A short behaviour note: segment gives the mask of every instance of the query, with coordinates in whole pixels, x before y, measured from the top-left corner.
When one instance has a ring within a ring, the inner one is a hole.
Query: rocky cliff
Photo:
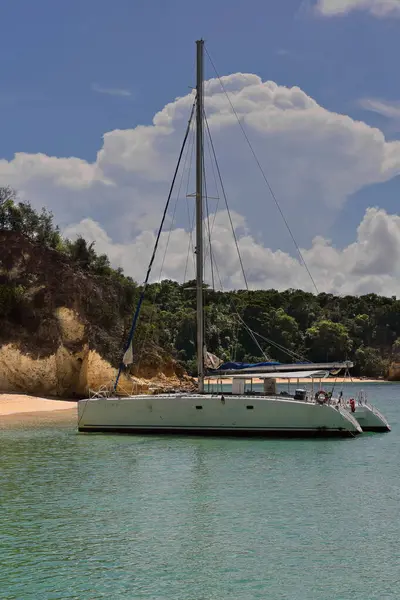
[[[127,314],[126,290],[121,282],[115,277],[108,280],[89,274],[75,264],[63,253],[39,245],[16,232],[0,231],[0,391],[21,391],[32,394],[66,397],[86,396],[90,390],[110,385],[115,376],[131,315]],[[141,392],[159,388],[164,389],[170,386],[187,386],[192,384],[177,363],[160,349],[150,343],[134,367],[131,375],[122,377],[119,386],[121,392]]]
[[[392,362],[389,367],[388,376],[388,380],[391,381],[400,381],[400,361],[397,360],[397,362]]]

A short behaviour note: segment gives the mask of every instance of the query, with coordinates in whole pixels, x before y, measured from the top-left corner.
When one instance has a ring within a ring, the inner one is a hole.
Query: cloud
[[[338,214],[354,193],[368,185],[386,181],[400,174],[400,141],[386,141],[382,131],[347,116],[326,110],[298,87],[287,88],[270,81],[264,82],[255,74],[236,73],[223,78],[239,118],[244,126],[299,243],[304,247],[332,254],[334,248],[313,240],[316,233],[324,240]],[[126,269],[146,263],[166,198],[195,94],[191,93],[171,102],[155,115],[152,123],[127,130],[115,130],[106,133],[95,161],[91,163],[77,157],[63,158],[19,152],[11,161],[0,160],[0,185],[9,184],[16,188],[23,199],[29,199],[35,207],[47,206],[67,232],[72,224],[85,223],[105,246],[107,238],[114,263],[123,262]],[[270,270],[275,264],[277,285],[304,285],[305,274],[297,275],[298,263],[289,255],[293,250],[289,237],[217,80],[211,79],[205,83],[205,102],[208,120],[231,209],[235,216],[252,281],[263,287],[270,276]],[[193,168],[190,181],[185,174],[171,236],[180,270],[185,263],[188,229],[187,210],[192,211],[193,200],[185,195],[194,191]],[[241,285],[225,230],[217,219],[216,253],[223,257],[226,281],[231,285]],[[221,196],[221,190],[215,187],[207,150],[206,160],[209,197]],[[332,269],[325,277],[320,275],[321,286],[329,287],[336,271]],[[210,200],[210,212],[217,211],[217,201]],[[188,150],[190,163],[192,136],[190,136]],[[223,204],[219,202],[218,219],[222,218],[220,210]],[[346,286],[335,282],[337,290]]]
[[[384,209],[368,208],[357,230],[357,237],[353,243],[342,249],[335,248],[330,241],[320,236],[314,238],[310,247],[301,250],[319,290],[340,294],[361,294],[374,292],[389,296],[400,295],[400,216],[387,214]],[[273,288],[281,290],[291,287],[315,291],[305,269],[296,258],[280,250],[274,251],[254,239],[247,230],[244,218],[234,213],[233,220],[238,236],[238,241],[249,285],[252,289]],[[64,232],[72,239],[81,234],[89,241],[95,241],[97,251],[107,253],[115,267],[121,266],[125,272],[139,281],[143,280],[155,238],[154,231],[143,231],[129,244],[114,243],[101,226],[89,218],[69,228]],[[166,231],[161,236],[160,247],[153,269],[153,280],[164,278],[182,281],[186,271],[186,281],[194,277],[193,256],[187,249],[191,247],[188,232],[177,227],[170,235]],[[234,242],[225,212],[219,212],[215,221],[213,236],[213,255],[217,270],[215,278],[219,289],[219,277],[224,289],[244,288],[244,282]],[[168,240],[167,259],[163,265],[164,252]],[[207,278],[210,283],[210,270],[208,266]]]
[[[102,94],[124,97],[128,97],[132,96],[132,92],[128,90],[120,88],[111,88],[100,86],[100,85],[96,83],[92,83],[91,86],[92,91]]]
[[[325,16],[333,16],[344,15],[354,10],[364,10],[377,17],[381,17],[400,16],[400,0],[319,0],[316,6],[316,10],[321,14]]]
[[[388,118],[396,120],[400,120],[400,102],[392,102],[371,98],[367,98],[359,100],[359,105],[363,108],[370,111],[375,112],[379,114]]]

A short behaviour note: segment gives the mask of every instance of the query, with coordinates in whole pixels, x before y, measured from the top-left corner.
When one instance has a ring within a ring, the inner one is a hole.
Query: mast
[[[203,84],[204,80],[203,69],[203,55],[204,41],[199,39],[196,43],[197,49],[197,84],[196,88],[197,92],[196,115],[196,271],[197,325],[197,358],[198,392],[204,392],[204,335],[203,302],[203,101]]]

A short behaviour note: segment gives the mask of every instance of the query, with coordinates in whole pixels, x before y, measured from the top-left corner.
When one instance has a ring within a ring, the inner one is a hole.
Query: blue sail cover
[[[237,370],[262,367],[269,366],[277,366],[282,363],[276,362],[265,362],[250,364],[252,363],[229,362],[220,365],[216,371],[222,371]]]

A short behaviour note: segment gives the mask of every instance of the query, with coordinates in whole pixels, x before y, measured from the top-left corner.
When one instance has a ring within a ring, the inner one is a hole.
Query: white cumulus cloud
[[[298,87],[287,88],[270,81],[263,82],[257,75],[237,73],[222,78],[239,118],[244,126],[299,243],[311,253],[309,260],[317,261],[320,254],[333,261],[331,270],[316,266],[321,287],[331,289],[334,274],[341,272],[333,264],[343,255],[324,240],[333,221],[352,194],[370,184],[387,181],[400,173],[400,141],[387,142],[381,130],[344,115],[328,111]],[[91,163],[76,157],[62,158],[20,152],[10,161],[0,159],[0,185],[9,184],[16,188],[23,199],[28,199],[37,207],[44,205],[52,210],[66,232],[84,227],[87,235],[96,240],[99,250],[109,252],[114,264],[119,264],[139,279],[143,263],[147,263],[155,230],[159,223],[194,98],[191,93],[171,102],[155,115],[152,124],[107,132],[95,161]],[[212,78],[205,84],[205,103],[207,116],[231,208],[240,237],[241,248],[254,285],[264,286],[273,280],[278,287],[294,285],[305,286],[305,274],[299,275],[299,264],[287,251],[292,251],[291,242],[218,81]],[[184,180],[177,217],[171,233],[171,246],[175,259],[167,258],[166,268],[170,277],[178,278],[177,271],[185,268],[188,231],[185,203],[193,207],[193,201],[185,195],[194,191],[193,180]],[[229,286],[241,284],[227,229],[220,223],[223,205],[221,200],[214,232],[216,257],[224,264],[225,283]],[[356,288],[357,275],[352,276],[346,271],[349,281],[336,280],[335,289]],[[208,192],[210,196],[222,195],[214,186],[212,171],[208,170]],[[211,211],[217,211],[215,199],[210,201]],[[377,280],[371,280],[371,287],[378,288]]]
[[[340,294],[361,294],[374,292],[389,296],[400,295],[400,216],[388,214],[384,209],[368,208],[357,230],[356,240],[345,248],[338,249],[328,240],[319,235],[314,238],[310,247],[302,249],[302,254],[311,272],[319,290]],[[234,213],[232,219],[237,233],[239,247],[249,285],[252,289],[273,288],[281,290],[291,287],[315,291],[313,284],[298,259],[280,250],[273,251],[255,239],[248,231],[243,217]],[[72,239],[81,234],[89,241],[94,241],[99,252],[107,254],[115,267],[121,266],[125,272],[139,281],[143,280],[155,239],[155,231],[143,231],[130,243],[115,243],[99,224],[90,219],[86,219],[78,224],[70,226],[65,233]],[[166,278],[182,281],[186,272],[186,281],[194,277],[193,254],[188,232],[176,227],[170,234],[166,231],[162,235],[159,249],[152,273],[153,279]],[[234,241],[225,212],[219,212],[215,221],[212,238],[216,287],[225,289],[244,288],[244,281]],[[211,281],[211,270],[208,262],[207,281]],[[167,260],[163,262],[167,241]]]
[[[355,10],[365,10],[377,17],[384,17],[395,16],[400,17],[400,0],[319,0],[316,6],[319,13],[326,16],[330,16],[343,15]]]

